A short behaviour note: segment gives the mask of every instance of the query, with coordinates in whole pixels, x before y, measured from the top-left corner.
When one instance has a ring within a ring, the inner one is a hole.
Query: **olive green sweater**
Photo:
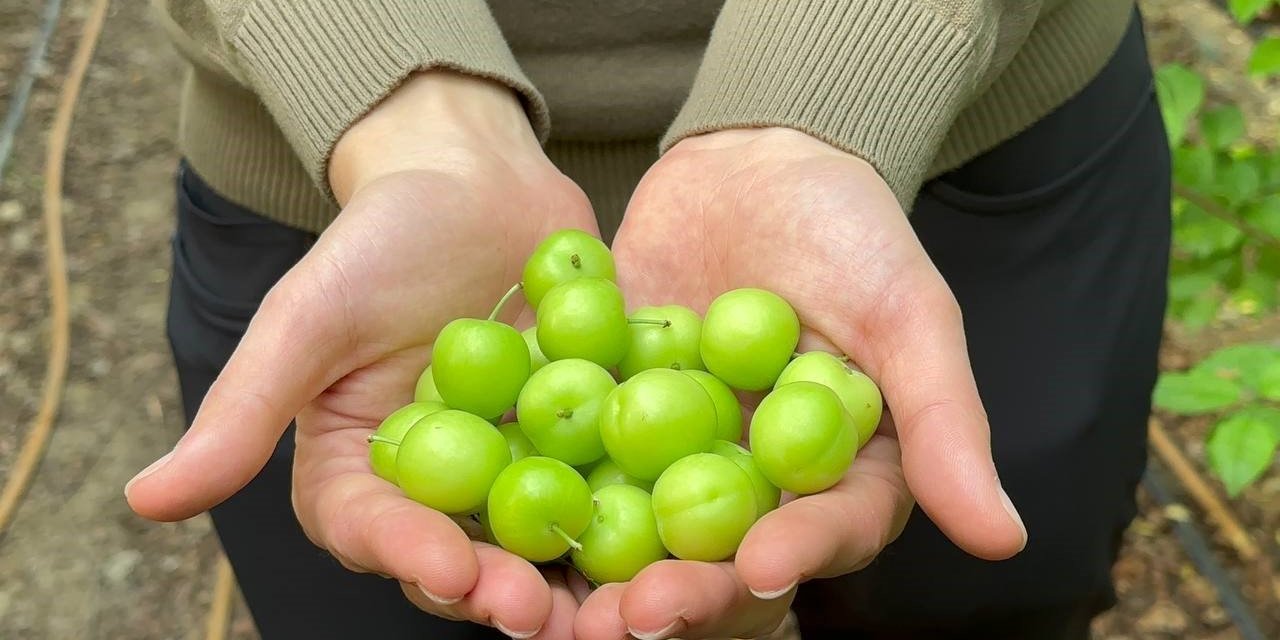
[[[583,186],[601,215],[616,219],[640,174],[662,152],[685,136],[727,128],[783,125],[809,133],[872,163],[908,210],[922,182],[957,166],[1021,131],[1081,89],[1102,67],[1119,42],[1134,8],[1129,0],[489,0],[155,0],[178,49],[191,63],[183,84],[180,149],[206,181],[235,201],[295,227],[320,232],[338,212],[324,179],[331,150],[342,133],[414,70],[448,68],[499,80],[517,91],[552,160]]]

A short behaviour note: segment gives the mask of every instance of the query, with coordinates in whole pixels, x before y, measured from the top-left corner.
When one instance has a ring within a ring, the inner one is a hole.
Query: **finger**
[[[264,466],[291,420],[303,406],[339,377],[335,367],[350,343],[343,310],[328,308],[344,298],[318,271],[301,265],[267,295],[242,340],[205,397],[190,428],[171,452],[151,465],[126,485],[125,492],[130,506],[141,516],[162,522],[186,519],[217,505],[247,484]]]
[[[454,603],[475,589],[482,569],[477,551],[467,534],[448,516],[407,499],[392,485],[366,472],[354,470],[337,474],[305,492],[296,493],[295,507],[301,523],[311,539],[326,549],[350,569],[377,573],[418,585],[427,596],[440,603]]]
[[[551,612],[542,628],[534,637],[538,640],[574,640],[574,626],[579,604],[578,600],[568,584],[566,573],[567,569],[556,567],[543,570],[543,574],[551,590],[552,604]]]
[[[1026,544],[1026,529],[1000,483],[991,454],[989,426],[970,365],[960,309],[941,277],[930,268],[912,279],[906,278],[883,300],[868,323],[867,334],[883,338],[869,343],[868,365],[875,369],[900,439],[907,482],[924,512],[957,545],[982,559],[1000,560],[1019,552]]]
[[[628,584],[619,603],[619,611],[631,635],[640,640],[657,640],[676,637],[684,639],[753,637],[770,633],[779,626],[788,612],[795,593],[794,589],[772,600],[762,600],[753,595],[739,577],[732,563],[711,563],[668,560],[647,567]]]
[[[476,543],[474,554],[479,560],[479,578],[471,592],[455,602],[443,603],[428,595],[417,584],[402,580],[402,590],[408,599],[425,612],[452,620],[465,620],[493,627],[510,637],[523,639],[533,637],[545,627],[552,613],[553,601],[552,590],[538,570],[522,559],[492,545]]]
[[[833,577],[855,571],[865,566],[892,540],[900,534],[913,508],[913,503],[902,473],[897,441],[887,437],[873,437],[858,454],[849,471],[838,484],[824,492],[799,498],[763,516],[749,531],[736,554],[734,565],[742,580],[758,598],[771,600],[792,592],[797,584],[811,578]]]
[[[628,583],[607,583],[594,590],[581,604],[574,625],[575,636],[580,640],[628,640],[628,629],[619,612],[619,604]]]

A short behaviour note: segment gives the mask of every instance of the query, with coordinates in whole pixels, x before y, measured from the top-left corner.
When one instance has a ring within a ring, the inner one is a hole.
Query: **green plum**
[[[571,554],[572,563],[588,578],[598,584],[629,581],[644,568],[653,563],[666,558],[668,554],[659,535],[650,494],[641,488],[623,484],[616,484],[599,488],[594,494],[594,514],[588,527],[578,538],[582,549],[574,549]]]
[[[834,486],[847,471],[857,452],[858,433],[851,417],[835,392],[822,384],[806,381],[798,381],[778,387],[761,401],[752,418],[749,437],[752,454],[759,469],[770,482],[781,489],[797,494],[812,494]]]
[[[512,463],[498,475],[489,493],[487,509],[488,521],[495,538],[503,548],[532,562],[546,562],[560,557],[571,548],[582,547],[576,540],[590,524],[593,507],[591,492],[583,478],[570,466],[558,460],[542,456],[530,456]]]
[[[526,457],[540,455],[533,443],[525,434],[518,422],[509,422],[499,426],[498,430],[506,440],[513,461]]]
[[[617,484],[624,484],[634,486],[647,492],[652,490],[653,485],[652,481],[646,481],[627,474],[610,458],[605,457],[596,463],[590,471],[584,476],[589,486],[594,493],[604,487]]]
[[[570,465],[588,464],[604,456],[604,449],[599,431],[599,414],[604,400],[617,385],[607,370],[592,362],[580,358],[552,361],[530,377],[520,394],[517,404],[517,414],[521,429],[542,455],[558,459]]]
[[[798,343],[800,326],[797,314],[788,302],[776,294],[757,288],[742,288],[723,293],[712,301],[704,317],[700,344],[701,354],[707,370],[730,386],[744,391],[762,391],[770,388],[790,360]]]
[[[548,364],[549,360],[543,353],[537,342],[536,333],[536,325],[523,330],[521,334],[525,341],[531,356],[531,374],[536,372],[542,367]]]
[[[608,395],[600,415],[600,433],[607,454],[626,473],[642,480],[656,480],[671,463],[691,454],[708,451],[717,431],[717,419],[714,402],[700,384],[683,372],[667,369],[649,369],[622,383]]]
[[[444,402],[452,408],[487,417],[500,416],[514,405],[521,390],[528,378],[531,367],[531,357],[525,341],[513,327],[496,321],[463,318],[452,321],[443,328],[437,338],[433,350],[434,382]]]
[[[435,385],[432,366],[428,365],[423,371],[418,380],[415,387],[414,398],[415,402],[424,402],[431,401],[443,403],[443,399],[440,394]]]
[[[717,417],[717,424],[716,439],[738,442],[742,439],[743,423],[743,414],[740,401],[731,388],[718,378],[708,372],[699,370],[687,370],[683,372],[699,383],[710,396],[715,406]]]
[[[616,279],[615,263],[608,247],[599,238],[578,229],[562,229],[549,234],[535,249],[525,263],[522,280],[525,297],[530,307],[537,310],[546,294],[557,285],[577,278],[594,277],[612,280]]]
[[[391,483],[397,483],[396,470],[396,457],[399,444],[412,426],[425,416],[448,409],[443,403],[431,401],[421,401],[408,404],[387,416],[370,438],[369,454],[371,466],[375,474]]]
[[[471,514],[483,505],[491,487],[501,471],[511,463],[511,455],[506,441],[499,431],[483,419],[459,410],[449,409],[430,414],[420,419],[405,435],[401,442],[396,458],[397,479],[406,496],[422,504],[447,514]]]
[[[554,286],[544,297],[537,311],[536,340],[546,357],[552,361],[575,358],[588,360],[606,368],[613,368],[625,356],[629,341],[627,321],[622,293],[612,281],[601,278],[579,278]]]
[[[768,480],[759,469],[755,462],[751,452],[736,443],[718,439],[712,446],[710,452],[724,457],[735,463],[740,469],[746,473],[752,483],[757,509],[757,518],[761,517],[770,511],[778,507],[780,503],[781,491]]]
[[[775,388],[797,381],[808,381],[823,384],[835,392],[852,418],[858,434],[858,447],[862,448],[876,431],[882,415],[883,399],[879,388],[866,374],[852,367],[846,362],[828,352],[814,351],[799,355],[789,363],[777,380]]]
[[[678,460],[663,472],[655,484],[652,496],[652,503],[660,537],[665,547],[679,559],[713,562],[724,560],[732,556],[756,519],[758,510],[755,491],[748,476],[737,464],[722,456],[710,453],[697,453]]]
[[[644,370],[655,368],[666,368],[684,370],[699,370],[704,368],[699,347],[703,320],[691,309],[678,305],[642,307],[636,310],[629,319],[629,345],[626,354],[617,366],[619,376],[625,380]]]

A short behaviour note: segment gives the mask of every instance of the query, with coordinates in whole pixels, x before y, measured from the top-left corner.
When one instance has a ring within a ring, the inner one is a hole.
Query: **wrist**
[[[465,154],[477,149],[498,150],[512,158],[541,149],[517,92],[497,82],[449,71],[433,70],[414,74],[347,130],[336,143],[328,167],[328,182],[339,204],[343,204],[362,187],[382,176],[408,170],[455,165],[465,162]]]
[[[664,155],[679,155],[712,152],[725,152],[755,162],[779,161],[790,162],[812,157],[828,157],[837,158],[847,163],[849,167],[856,167],[858,172],[874,175],[878,179],[882,179],[876,168],[860,156],[847,152],[805,132],[787,127],[761,127],[724,129],[685,137],[671,147]]]

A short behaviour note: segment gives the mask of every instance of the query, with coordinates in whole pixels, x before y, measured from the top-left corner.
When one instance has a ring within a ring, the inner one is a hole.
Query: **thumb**
[[[867,340],[861,353],[851,353],[878,378],[901,445],[903,469],[909,487],[920,507],[949,539],[966,551],[985,560],[1005,559],[1019,552],[1026,545],[1027,533],[1021,518],[1002,487],[992,458],[989,424],[970,365],[960,308],[937,270],[923,269],[901,279],[866,321]]]
[[[208,391],[191,426],[172,451],[147,467],[126,485],[125,494],[131,508],[141,516],[158,521],[176,521],[194,516],[224,501],[249,483],[268,461],[285,430],[296,415],[338,377],[337,365],[353,334],[346,327],[344,310],[329,308],[343,303],[341,283],[336,291],[322,285],[324,280],[308,273],[305,258],[267,294],[227,364]]]

